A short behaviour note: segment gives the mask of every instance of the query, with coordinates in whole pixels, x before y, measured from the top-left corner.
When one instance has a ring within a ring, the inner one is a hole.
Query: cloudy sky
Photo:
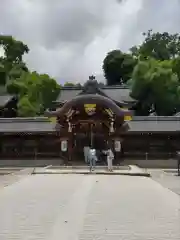
[[[49,74],[57,78],[59,82],[66,81],[72,81],[77,82],[86,80],[90,74],[98,75],[102,73],[102,62],[107,52],[118,48],[126,52],[132,46],[141,42],[142,38],[141,33],[151,28],[155,31],[161,31],[180,32],[180,0],[83,0],[0,0],[0,33],[3,34],[13,35],[14,37],[27,43],[30,49],[30,53],[24,57],[30,69]]]

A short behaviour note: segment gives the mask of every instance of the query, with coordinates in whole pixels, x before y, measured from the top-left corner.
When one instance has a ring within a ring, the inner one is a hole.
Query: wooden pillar
[[[68,143],[67,156],[67,164],[72,161],[73,144],[73,128],[72,124],[71,119],[68,118],[67,121],[68,130],[67,128]]]
[[[113,152],[114,149],[113,142],[113,136],[110,132],[109,134],[108,137],[108,148],[111,148]]]
[[[72,159],[73,147],[73,133],[72,132],[68,134],[68,163],[69,161],[72,162],[73,158]]]

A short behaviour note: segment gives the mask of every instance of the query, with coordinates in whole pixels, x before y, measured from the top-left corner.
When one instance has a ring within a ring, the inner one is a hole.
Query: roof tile
[[[19,132],[20,133],[26,133],[33,132],[31,133],[40,132],[51,132],[55,131],[55,127],[56,123],[54,123],[50,122],[48,118],[40,118],[28,119],[18,118],[16,119],[0,119],[0,132],[13,133]],[[170,119],[164,118],[164,120],[156,120],[152,118],[148,120],[143,120],[143,117],[139,117],[139,120],[135,119],[131,121],[128,122],[130,126],[130,132],[176,132],[174,131],[180,132],[180,118],[174,118],[170,117]]]
[[[129,122],[130,128],[130,132],[164,132],[172,132],[179,131],[180,133],[180,121],[131,121]]]
[[[76,89],[62,89],[59,96],[58,97],[56,101],[59,102],[63,102],[71,100],[77,96],[81,91],[82,90]]]
[[[130,89],[126,87],[117,86],[114,86],[110,87],[104,87],[99,89],[107,95],[107,96],[116,101],[120,101],[118,102],[125,101],[135,101],[129,96],[130,92]],[[64,87],[66,88],[62,88],[60,94],[57,99],[57,102],[63,102],[71,100],[77,96],[82,90],[82,89],[76,87],[75,89],[74,87],[70,88],[70,87],[68,88]]]

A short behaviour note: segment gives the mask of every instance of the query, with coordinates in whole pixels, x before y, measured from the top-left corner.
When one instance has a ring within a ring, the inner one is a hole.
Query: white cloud
[[[71,81],[85,81],[90,74],[102,74],[102,62],[107,52],[113,49],[119,48],[125,51],[129,49],[132,45],[137,44],[142,41],[142,37],[141,33],[151,28],[157,31],[162,31],[179,32],[180,13],[179,0],[122,0],[122,2],[117,0],[58,0],[0,0],[0,31],[4,34],[10,34],[28,44],[31,52],[24,58],[31,69],[47,73],[55,77],[60,81],[64,79]]]

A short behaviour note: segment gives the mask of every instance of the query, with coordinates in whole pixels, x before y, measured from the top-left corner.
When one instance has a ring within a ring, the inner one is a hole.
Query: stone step
[[[63,166],[59,165],[60,166],[50,165],[52,166],[47,166],[46,169],[89,169],[90,167],[86,165],[75,165],[69,166],[61,165]],[[127,166],[113,166],[113,169],[120,170],[130,170],[130,167],[126,165]],[[95,168],[99,170],[103,169],[102,170],[108,169],[107,168],[107,166],[102,166],[98,165],[97,167],[97,164]]]
[[[141,169],[136,166],[126,166],[126,168],[123,166],[119,166],[119,168],[113,167],[113,171],[111,172],[108,171],[107,167],[103,167],[99,166],[95,167],[93,171],[90,171],[90,168],[86,166],[87,167],[82,166],[82,167],[77,166],[76,168],[72,167],[51,166],[50,166],[49,166],[45,168],[41,168],[37,169],[35,168],[32,174],[85,174],[93,174],[112,175],[120,175],[139,176],[149,177],[151,176],[150,173],[147,172],[142,169]]]

